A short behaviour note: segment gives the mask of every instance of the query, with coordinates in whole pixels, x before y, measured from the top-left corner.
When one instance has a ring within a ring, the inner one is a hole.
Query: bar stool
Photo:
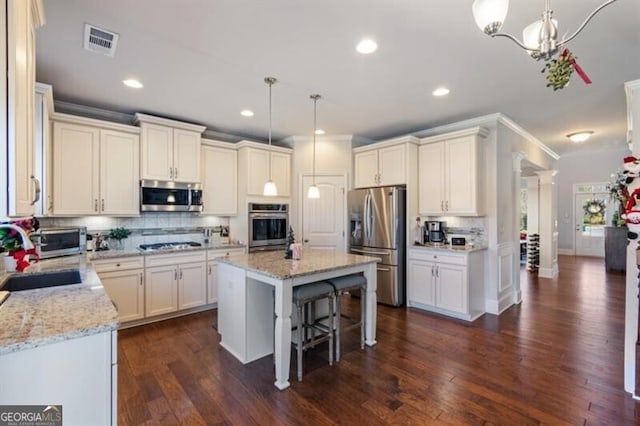
[[[317,344],[329,340],[329,365],[333,365],[333,352],[334,334],[333,336],[334,323],[333,323],[336,294],[333,286],[327,282],[320,281],[293,287],[292,294],[292,299],[297,309],[296,332],[296,339],[292,343],[297,352],[297,366],[298,380],[301,381],[303,374],[302,357],[303,351],[313,347]],[[309,308],[317,301],[328,298],[329,304],[329,314],[326,325],[309,314]],[[312,331],[310,339],[307,334],[308,330]],[[317,336],[316,331],[320,333]]]
[[[367,282],[365,276],[358,274],[353,274],[326,280],[335,288],[336,298],[335,328],[336,338],[336,362],[340,361],[341,333],[341,317],[350,320],[351,324],[345,327],[344,332],[359,326],[361,330],[360,347],[364,350],[365,336],[366,300],[366,288]],[[353,318],[341,314],[341,296],[346,292],[356,291],[360,289],[361,311],[361,317],[359,321]]]

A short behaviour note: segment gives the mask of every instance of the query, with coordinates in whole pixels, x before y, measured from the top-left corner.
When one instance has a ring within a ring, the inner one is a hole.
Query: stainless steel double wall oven
[[[249,252],[259,251],[285,249],[287,234],[289,227],[289,204],[249,203],[248,225],[249,233]]]

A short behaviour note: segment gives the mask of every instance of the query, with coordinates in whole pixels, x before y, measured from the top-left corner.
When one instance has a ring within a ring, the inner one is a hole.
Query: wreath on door
[[[593,199],[585,203],[583,207],[584,213],[584,224],[600,225],[605,223],[604,215],[606,206],[605,207],[605,202],[601,200]]]

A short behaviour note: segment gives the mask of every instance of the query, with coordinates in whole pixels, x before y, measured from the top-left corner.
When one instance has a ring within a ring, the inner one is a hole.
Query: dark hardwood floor
[[[326,346],[315,349],[305,357],[306,372],[302,383],[295,380],[295,363],[292,359],[292,386],[280,392],[274,386],[273,360],[269,357],[244,366],[218,345],[219,337],[213,327],[216,310],[122,331],[119,336],[119,425],[158,424],[270,424],[454,424],[494,424],[517,425],[540,424],[603,424],[607,425],[640,424],[638,404],[623,391],[624,274],[606,273],[602,259],[561,256],[559,279],[542,279],[522,271],[523,302],[499,316],[487,315],[470,324],[414,310],[378,307],[377,346],[360,351],[357,331],[346,334],[341,362],[329,367]],[[359,305],[347,297],[346,306],[355,310]]]

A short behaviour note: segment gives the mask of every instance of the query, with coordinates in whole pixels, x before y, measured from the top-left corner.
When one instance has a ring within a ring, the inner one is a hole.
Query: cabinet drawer
[[[440,251],[418,250],[409,250],[409,258],[411,259],[435,262],[440,263],[445,263],[459,265],[467,265],[467,256],[462,254],[458,255]]]
[[[207,256],[207,258],[209,261],[235,254],[244,254],[244,249],[242,248],[232,248],[228,249],[221,249],[209,250]]]
[[[174,252],[170,254],[156,255],[149,255],[145,256],[145,267],[162,266],[171,265],[194,262],[202,262],[206,261],[206,252],[204,250],[200,251]]]
[[[126,270],[142,268],[144,267],[144,258],[141,256],[133,256],[135,257],[117,258],[101,260],[96,260],[92,262],[95,270],[98,273],[105,272],[109,272],[121,270]]]

